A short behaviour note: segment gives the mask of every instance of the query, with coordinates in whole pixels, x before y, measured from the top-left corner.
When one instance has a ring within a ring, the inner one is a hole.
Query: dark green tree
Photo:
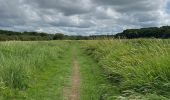
[[[63,40],[64,38],[64,34],[60,33],[56,33],[53,37],[53,40]]]

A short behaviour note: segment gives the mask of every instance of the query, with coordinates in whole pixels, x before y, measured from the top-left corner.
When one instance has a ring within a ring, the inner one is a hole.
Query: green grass
[[[84,43],[86,44],[84,47],[87,53],[88,54],[92,56],[104,70],[106,74],[105,74],[108,79],[113,86],[118,86],[123,96],[126,97],[133,95],[137,93],[148,96],[150,94],[154,94],[159,96],[163,96],[169,98],[170,86],[170,78],[169,80],[170,72],[170,44],[169,46],[170,41],[168,40],[148,40],[141,39],[137,40],[114,40],[88,41],[90,42],[85,41]]]
[[[69,76],[70,70],[68,63],[69,64],[70,64],[69,59],[70,55],[68,54],[70,53],[69,49],[70,42],[68,41],[52,41],[48,42],[1,42],[0,45],[0,62],[1,60],[0,67],[0,99],[5,100],[5,99],[10,100],[10,99],[14,100],[23,99],[28,99],[32,98],[33,100],[37,100],[43,98],[42,96],[45,96],[51,98],[51,100],[53,100],[54,96],[52,96],[54,93],[56,98],[62,98],[62,91],[60,91],[67,82],[64,82],[69,79],[65,79]],[[64,62],[67,61],[67,63]]]
[[[68,86],[70,82],[68,81],[70,80],[69,77],[71,73],[71,67],[70,67],[72,62],[70,60],[72,56],[71,55],[71,50],[68,50],[68,52],[66,52],[62,58],[57,58],[56,61],[49,61],[48,64],[49,68],[48,68],[44,71],[37,74],[35,75],[38,75],[34,77],[36,77],[32,83],[32,85],[30,89],[28,89],[27,99],[30,100],[63,100],[64,98],[63,91],[64,87]]]
[[[92,58],[86,55],[80,47],[80,44],[78,44],[76,53],[77,51],[77,56],[80,68],[81,80],[81,100],[104,100],[109,99],[111,100],[116,97],[119,93],[116,87],[110,85],[108,81],[105,77],[103,71],[104,70],[100,67],[98,65]],[[110,96],[111,94],[110,98],[107,98],[109,94]]]
[[[77,53],[77,58],[80,68],[80,75],[81,80],[80,89],[81,100],[149,100],[166,100],[170,99],[170,66],[170,40],[140,39],[136,40],[108,40],[80,41],[54,41],[32,42],[0,42],[0,100],[61,100],[65,99],[66,94],[64,92],[64,88],[70,88],[72,59],[73,59],[73,52]]]

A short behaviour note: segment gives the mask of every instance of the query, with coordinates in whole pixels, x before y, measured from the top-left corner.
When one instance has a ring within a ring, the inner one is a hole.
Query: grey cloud
[[[25,1],[30,4],[31,4],[35,7],[42,9],[53,9],[57,11],[61,12],[67,16],[77,14],[81,14],[86,13],[90,11],[92,9],[90,5],[92,4],[87,0],[49,0],[51,1],[45,0],[28,0],[30,1]]]
[[[22,4],[22,1],[18,0],[15,0],[8,2],[4,0],[0,0],[0,24],[1,26],[6,25],[4,26],[8,25],[6,26],[15,25],[20,25],[25,23],[25,20],[24,20],[26,16],[25,15],[24,11],[23,11],[21,6],[17,6]]]
[[[170,23],[169,17],[170,17],[169,11],[167,5],[168,0],[111,0],[0,0],[0,29],[7,29],[21,31],[42,31],[52,33],[62,32],[66,34],[80,35],[101,34],[111,34],[116,33],[128,28],[135,28],[155,26],[166,25]]]
[[[100,4],[100,5],[128,5],[133,3],[136,3],[137,4],[137,3],[140,3],[143,2],[144,0],[93,0],[94,3],[96,3],[96,4]],[[146,0],[145,1],[146,1]]]
[[[73,27],[84,28],[88,28],[94,25],[92,22],[88,21],[82,21],[77,23],[69,20],[67,19],[65,20],[61,20],[56,22],[54,21],[50,23],[50,24],[54,26],[61,27],[61,26],[64,27]]]

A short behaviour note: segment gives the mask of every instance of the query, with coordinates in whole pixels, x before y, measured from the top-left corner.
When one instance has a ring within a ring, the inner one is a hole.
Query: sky
[[[170,0],[0,0],[0,29],[6,30],[19,31],[23,32],[24,31],[32,31],[52,33],[63,33],[67,35],[95,35],[110,34],[114,34],[122,31],[126,29],[136,28],[151,27],[159,27],[165,25],[170,25]]]

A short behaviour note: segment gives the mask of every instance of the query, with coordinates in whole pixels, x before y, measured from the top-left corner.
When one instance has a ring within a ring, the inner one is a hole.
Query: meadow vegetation
[[[105,75],[112,85],[118,87],[119,90],[121,95],[120,98],[127,97],[131,98],[141,99],[145,97],[148,98],[153,98],[150,100],[156,99],[160,100],[170,98],[169,96],[170,92],[170,66],[169,68],[170,62],[170,41],[168,40],[162,40],[148,39],[128,40],[124,39],[126,40],[111,40],[89,41],[84,41],[84,45],[83,47],[88,55],[91,55],[94,59],[103,69],[105,73]]]
[[[63,100],[65,95],[64,88],[70,86],[71,67],[72,65],[73,53],[76,53],[77,62],[79,63],[80,70],[80,98],[83,100],[133,100],[166,100],[170,99],[170,54],[170,40],[162,39],[137,39],[131,40],[123,39],[121,40],[113,39],[111,40],[100,40],[78,41],[48,41],[24,42],[16,41],[0,42],[0,100],[9,100],[13,99],[22,100],[28,100],[32,99],[39,100],[45,99],[50,100],[58,99],[59,100]]]
[[[68,51],[69,43],[62,41],[62,44],[60,41],[56,42],[14,42],[10,41],[12,42],[1,42],[0,45],[0,99],[3,100],[3,99],[12,97],[17,95],[21,95],[23,94],[22,91],[24,91],[28,89],[33,81],[36,75],[36,73],[44,71],[49,67],[49,62],[53,62],[52,61],[56,63],[57,58],[60,58],[60,60],[67,49]]]

